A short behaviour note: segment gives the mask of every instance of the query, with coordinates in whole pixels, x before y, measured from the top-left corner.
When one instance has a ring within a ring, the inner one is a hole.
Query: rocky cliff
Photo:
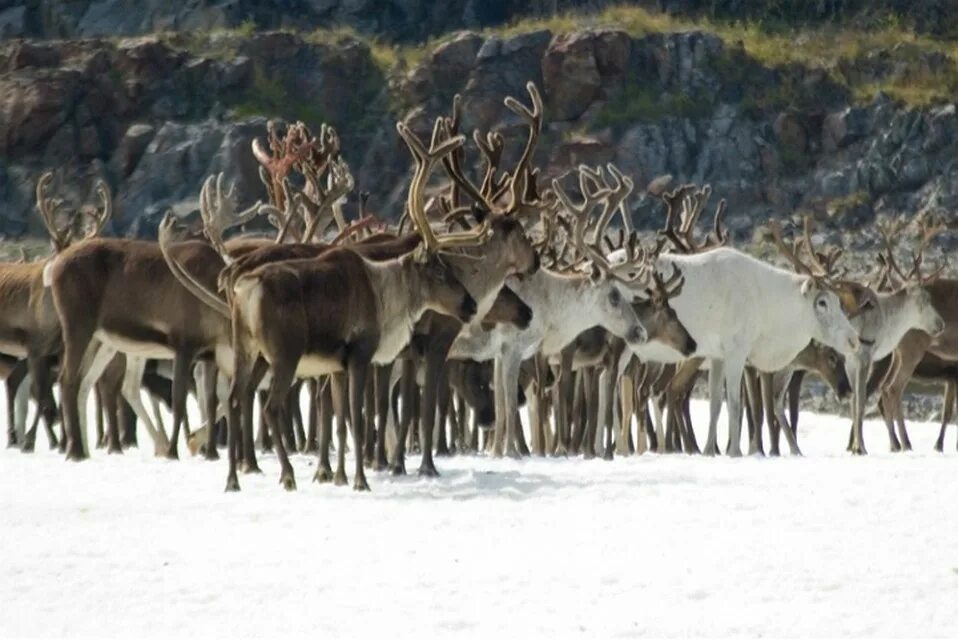
[[[359,38],[333,32],[251,31],[247,30],[171,33],[130,38],[56,40],[14,39],[0,42],[0,232],[15,237],[31,230],[32,189],[39,172],[50,166],[78,197],[100,176],[113,186],[116,202],[115,232],[150,236],[163,209],[192,210],[203,176],[221,169],[238,182],[243,203],[262,195],[249,150],[250,138],[265,131],[264,115],[303,120],[315,127],[323,120],[338,128],[359,187],[372,192],[371,206],[389,218],[399,214],[409,167],[408,154],[395,134],[394,121],[404,119],[422,133],[434,116],[448,111],[455,92],[464,95],[465,130],[497,128],[510,140],[518,124],[501,102],[505,95],[523,96],[525,81],[536,81],[545,97],[547,125],[538,151],[547,176],[558,175],[581,162],[613,162],[636,179],[637,191],[661,174],[708,184],[730,203],[729,222],[738,239],[749,239],[754,222],[807,210],[836,227],[857,229],[881,213],[933,211],[950,217],[958,204],[958,117],[953,103],[911,108],[879,92],[862,97],[850,87],[921,74],[948,77],[956,63],[948,55],[899,45],[843,59],[840,71],[798,64],[770,65],[754,57],[743,44],[700,29],[639,33],[610,25],[582,29],[515,28],[504,33],[463,31],[402,57]],[[659,223],[655,201],[639,194],[629,204],[639,226]],[[193,3],[202,6],[242,7],[244,3]],[[74,9],[103,3],[57,3]],[[311,2],[313,7],[350,4]]]

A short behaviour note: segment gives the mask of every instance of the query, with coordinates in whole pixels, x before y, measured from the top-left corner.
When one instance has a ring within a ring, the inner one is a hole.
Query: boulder
[[[822,143],[823,149],[827,152],[832,152],[845,147],[863,138],[868,133],[868,118],[864,109],[857,107],[850,107],[841,111],[828,114],[824,120],[822,134],[823,138]]]
[[[577,118],[588,108],[599,92],[602,82],[594,52],[594,35],[589,32],[578,32],[570,34],[560,34],[553,38],[542,60],[542,69],[543,83],[551,119],[560,121],[573,120]]]

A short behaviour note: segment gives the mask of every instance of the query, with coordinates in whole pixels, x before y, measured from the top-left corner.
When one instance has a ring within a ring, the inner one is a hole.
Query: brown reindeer
[[[58,445],[52,427],[58,413],[52,391],[52,368],[62,348],[60,325],[50,294],[44,287],[44,269],[60,254],[71,246],[82,246],[85,241],[97,235],[108,221],[113,210],[109,187],[99,180],[93,188],[100,203],[98,207],[86,205],[74,210],[65,224],[57,222],[68,205],[62,200],[51,196],[49,192],[53,177],[51,171],[41,175],[36,188],[37,209],[50,237],[55,257],[37,262],[0,263],[0,344],[0,352],[19,358],[26,358],[31,381],[31,394],[39,409],[30,428],[25,434],[22,449],[30,452],[34,447],[37,422],[42,415],[51,447]],[[120,443],[111,443],[111,450],[116,450]]]

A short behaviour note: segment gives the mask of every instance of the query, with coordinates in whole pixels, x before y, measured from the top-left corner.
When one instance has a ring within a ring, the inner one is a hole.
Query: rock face
[[[442,40],[415,67],[385,69],[366,44],[349,37],[310,37],[283,32],[148,36],[117,40],[9,40],[0,45],[0,234],[17,235],[34,228],[32,192],[37,176],[49,166],[78,198],[101,176],[112,185],[116,203],[116,232],[149,236],[166,208],[188,213],[207,174],[222,171],[239,185],[240,205],[264,196],[249,149],[251,137],[265,133],[265,115],[303,120],[316,129],[324,120],[338,129],[359,190],[371,191],[371,207],[394,219],[402,209],[411,161],[393,126],[400,118],[425,135],[436,116],[448,114],[455,94],[463,95],[463,131],[498,129],[506,139],[503,167],[516,161],[524,141],[524,126],[502,101],[509,94],[527,103],[525,83],[535,81],[545,101],[546,122],[535,159],[549,180],[580,164],[613,162],[636,180],[636,194],[629,204],[635,223],[649,228],[662,224],[658,201],[640,192],[653,180],[668,173],[678,182],[708,183],[729,202],[729,226],[741,237],[766,218],[808,211],[847,229],[868,224],[878,214],[932,212],[951,216],[958,205],[958,121],[955,104],[920,110],[902,108],[880,93],[868,104],[851,105],[851,98],[822,72],[800,68],[768,69],[709,33],[693,32],[631,36],[622,31],[605,29],[560,33],[541,30],[507,36],[461,32]],[[243,2],[197,3],[207,9],[192,18],[228,16]],[[76,2],[62,6],[48,18],[65,20],[64,13],[107,3]],[[310,3],[316,12],[344,6],[332,1]],[[786,84],[792,94],[788,103],[777,98]],[[354,8],[378,6],[373,0],[348,4]]]

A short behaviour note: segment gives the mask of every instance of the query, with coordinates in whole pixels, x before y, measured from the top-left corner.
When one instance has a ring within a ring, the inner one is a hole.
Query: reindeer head
[[[474,132],[473,139],[483,159],[484,175],[479,187],[467,176],[464,145],[458,145],[442,158],[443,165],[451,180],[449,192],[436,200],[446,224],[464,227],[465,231],[448,234],[436,245],[431,233],[422,230],[424,219],[414,220],[428,247],[435,249],[463,249],[483,245],[482,259],[486,265],[498,265],[505,275],[529,275],[539,268],[540,260],[537,248],[529,239],[521,223],[525,219],[536,220],[554,213],[555,200],[548,194],[540,195],[537,185],[538,171],[532,167],[532,157],[542,126],[542,100],[534,84],[528,82],[527,87],[532,107],[528,107],[511,96],[505,99],[506,106],[524,121],[528,129],[528,137],[516,166],[510,172],[499,172],[504,142],[500,134]],[[462,99],[457,95],[454,99],[451,117],[437,119],[433,131],[433,143],[464,137],[460,133]],[[400,132],[415,157],[425,145],[416,143],[407,127],[400,125]],[[463,199],[471,200],[471,204],[463,205]],[[407,208],[411,217],[414,210]]]
[[[919,224],[919,234],[918,247],[913,256],[911,269],[906,273],[900,268],[895,257],[895,248],[905,226],[903,219],[896,221],[877,225],[883,240],[883,250],[878,259],[883,268],[879,286],[893,291],[893,294],[902,298],[902,302],[916,312],[917,328],[933,336],[940,334],[945,328],[945,322],[934,306],[930,291],[930,285],[939,278],[946,265],[941,265],[927,274],[922,273],[924,253],[936,235],[946,228],[944,224],[929,223],[923,219]]]
[[[799,367],[816,372],[829,386],[840,399],[847,397],[851,390],[850,383],[845,370],[845,358],[833,348],[826,346],[815,341],[811,341],[807,347],[793,360],[793,364]]]
[[[421,257],[410,253],[406,258],[407,265],[415,271],[420,294],[423,298],[425,307],[438,313],[454,317],[464,323],[471,322],[477,311],[477,303],[465,287],[455,276],[453,271],[439,254],[426,252]]]
[[[449,380],[451,385],[463,398],[474,411],[478,426],[485,429],[493,425],[495,418],[495,402],[494,393],[491,385],[492,375],[492,362],[478,362],[470,360],[449,361]]]

